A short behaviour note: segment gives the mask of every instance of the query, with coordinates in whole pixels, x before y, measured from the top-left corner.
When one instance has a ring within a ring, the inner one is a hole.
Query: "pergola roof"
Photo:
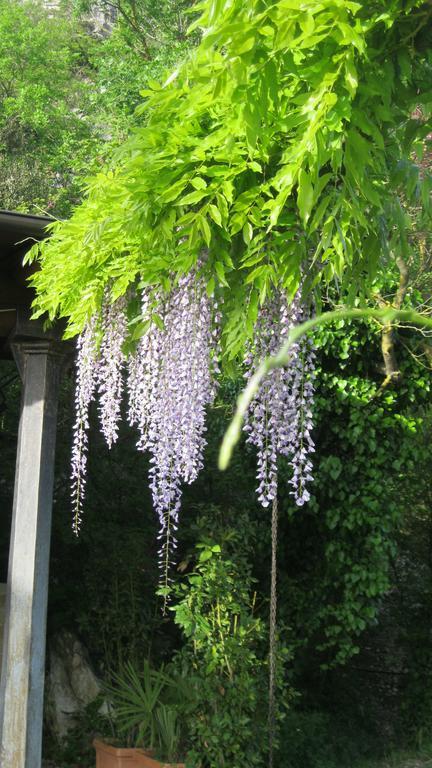
[[[23,266],[23,257],[34,243],[41,240],[47,235],[46,228],[52,221],[50,217],[24,214],[4,210],[0,210],[0,357],[10,357],[7,340],[15,326],[18,311],[28,309],[33,299],[33,291],[27,283],[27,279],[37,266]]]

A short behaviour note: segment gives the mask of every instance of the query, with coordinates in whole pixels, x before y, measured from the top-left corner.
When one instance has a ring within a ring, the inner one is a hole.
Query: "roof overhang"
[[[10,357],[8,339],[15,329],[18,315],[28,313],[30,307],[34,297],[34,291],[28,284],[28,278],[37,269],[37,265],[23,265],[23,258],[33,244],[47,236],[47,227],[52,221],[50,217],[29,215],[10,211],[0,210],[0,357]]]

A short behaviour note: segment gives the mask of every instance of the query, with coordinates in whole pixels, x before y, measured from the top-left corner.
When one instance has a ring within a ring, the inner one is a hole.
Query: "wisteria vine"
[[[123,391],[123,370],[126,359],[123,350],[123,346],[127,333],[126,300],[124,296],[113,304],[109,303],[108,296],[104,303],[102,317],[102,333],[97,373],[99,400],[99,412],[102,432],[109,448],[117,441],[119,424],[121,417],[121,406]]]
[[[94,396],[97,383],[97,347],[95,331],[95,325],[94,320],[88,324],[83,332],[78,338],[77,349],[75,404],[75,418],[71,468],[71,475],[72,487],[71,492],[73,508],[73,530],[77,535],[81,527],[83,506],[87,473],[88,434],[89,426],[89,408]]]
[[[168,592],[171,553],[175,546],[182,492],[182,483],[193,483],[203,465],[203,453],[206,443],[206,409],[213,402],[216,392],[217,372],[217,326],[219,314],[215,302],[207,296],[204,280],[193,272],[180,279],[177,287],[166,297],[158,301],[158,312],[163,324],[152,323],[147,333],[141,338],[136,354],[130,359],[128,386],[130,402],[129,421],[137,426],[140,434],[138,448],[150,452],[150,485],[154,507],[159,519],[161,545],[159,549],[159,559],[162,576],[162,591]],[[151,302],[149,292],[143,292],[143,313],[147,312]]]
[[[183,484],[193,483],[203,466],[203,456],[206,443],[206,412],[216,396],[219,371],[221,314],[216,301],[207,295],[206,284],[199,266],[179,279],[169,293],[145,287],[141,293],[141,319],[146,329],[139,341],[135,351],[127,357],[124,351],[128,330],[126,297],[111,303],[106,295],[100,318],[93,318],[78,340],[76,395],[76,414],[72,460],[72,492],[75,532],[80,530],[86,480],[89,418],[89,405],[98,393],[101,430],[109,447],[117,441],[124,384],[126,379],[128,398],[127,419],[138,431],[137,449],[150,453],[149,482],[153,503],[159,522],[159,562],[161,573],[161,593],[166,599],[169,589],[172,558],[176,545]],[[291,492],[298,506],[310,500],[308,485],[312,479],[312,417],[314,366],[314,352],[310,341],[302,341],[294,348],[289,367],[273,371],[265,380],[250,407],[246,424],[247,440],[257,448],[258,500],[264,508],[276,500],[278,456],[288,456],[292,467]],[[302,321],[304,314],[299,295],[289,305],[282,291],[276,291],[271,299],[259,310],[254,336],[245,358],[246,377],[250,377],[261,360],[277,351],[292,327]]]
[[[247,441],[257,448],[257,489],[258,500],[265,509],[271,505],[271,570],[269,640],[269,707],[268,711],[269,739],[269,767],[273,766],[275,735],[277,631],[277,587],[278,489],[278,456],[289,456],[292,469],[291,492],[298,506],[303,506],[311,497],[307,486],[313,480],[311,455],[315,449],[311,433],[312,429],[314,385],[314,351],[312,343],[307,338],[292,346],[289,365],[272,370],[263,381],[246,414],[244,429],[247,434]],[[276,291],[268,302],[259,309],[253,339],[245,357],[246,379],[250,379],[264,359],[276,354],[288,337],[291,328],[304,320],[305,311],[302,304],[299,290],[290,305],[284,293]]]
[[[126,302],[124,298],[110,304],[106,296],[100,321],[92,320],[78,340],[76,403],[76,415],[72,464],[72,495],[74,506],[74,528],[77,533],[81,523],[87,465],[88,417],[90,403],[98,392],[101,429],[109,448],[117,441],[125,368],[127,363],[128,421],[139,430],[138,449],[150,453],[149,481],[154,507],[159,519],[159,560],[161,572],[161,593],[167,595],[169,587],[172,553],[175,548],[183,483],[193,483],[203,465],[203,454],[206,443],[206,410],[213,401],[217,390],[220,312],[214,299],[208,296],[204,279],[195,270],[179,279],[176,285],[167,296],[151,289],[144,289],[141,296],[141,317],[147,328],[134,353],[127,360],[123,350],[127,332]]]
[[[289,457],[292,468],[291,491],[297,505],[302,507],[311,497],[307,486],[313,480],[311,454],[315,451],[312,436],[315,356],[312,342],[307,339],[293,346],[289,365],[283,368],[275,369],[265,378],[249,409],[244,428],[248,436],[246,441],[257,448],[257,497],[263,507],[268,507],[277,496],[278,458],[281,454]],[[302,322],[305,314],[299,291],[289,306],[284,294],[278,291],[259,311],[253,339],[245,357],[246,379],[250,378],[263,359],[276,353],[288,336],[290,328]]]

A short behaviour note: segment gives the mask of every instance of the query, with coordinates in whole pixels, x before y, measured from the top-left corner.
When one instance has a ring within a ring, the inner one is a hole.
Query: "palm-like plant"
[[[159,745],[160,750],[164,758],[171,762],[178,760],[179,756],[178,750],[181,739],[181,729],[178,717],[179,713],[177,707],[163,704],[156,708],[155,715],[157,724]]]
[[[127,662],[119,673],[112,673],[112,682],[105,684],[105,689],[114,722],[120,735],[126,736],[127,745],[142,746],[153,749],[160,746],[160,717],[157,713],[169,689],[173,688],[174,682],[165,672],[163,667],[159,670],[152,669],[146,660],[143,665],[142,671],[138,671],[131,662]]]

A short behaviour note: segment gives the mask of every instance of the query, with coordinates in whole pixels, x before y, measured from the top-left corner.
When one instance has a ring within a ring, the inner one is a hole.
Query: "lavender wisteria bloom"
[[[73,516],[73,530],[78,533],[81,525],[83,504],[85,493],[87,465],[89,418],[89,407],[94,397],[97,383],[98,367],[98,356],[95,329],[95,321],[90,321],[78,339],[77,346],[77,366],[75,398],[75,420],[73,432],[73,443],[71,469]]]
[[[144,288],[141,297],[141,314],[148,326],[146,333],[140,339],[136,353],[130,356],[128,360],[128,420],[131,426],[137,426],[140,437],[138,444],[140,450],[149,449],[148,438],[149,421],[154,409],[154,400],[156,396],[160,364],[160,355],[162,340],[162,331],[154,320],[152,313],[153,307],[157,306],[158,312],[162,312],[162,302],[159,294],[152,295],[151,289]]]
[[[303,338],[299,346],[298,354],[293,363],[293,370],[292,393],[296,406],[291,434],[292,440],[290,445],[291,463],[293,473],[290,482],[293,489],[291,493],[294,497],[297,505],[302,506],[310,500],[310,493],[307,486],[313,481],[312,471],[313,467],[311,456],[315,452],[315,447],[311,434],[313,427],[313,412],[315,365],[315,353],[312,341],[308,338]]]
[[[207,296],[204,280],[193,271],[179,279],[178,284],[167,297],[158,297],[158,314],[162,320],[162,327],[152,322],[151,314],[152,298],[149,290],[144,290],[142,298],[142,315],[150,321],[150,327],[140,341],[136,354],[129,364],[129,421],[138,426],[140,436],[137,447],[150,452],[150,484],[154,507],[159,517],[161,546],[159,552],[163,588],[168,586],[170,561],[175,547],[183,483],[190,483],[194,481],[203,465],[203,452],[206,444],[205,433],[206,410],[215,397],[217,365],[215,361],[218,339],[215,323],[217,314],[214,302]]]
[[[144,287],[141,297],[141,315],[147,330],[140,340],[136,352],[128,359],[128,420],[139,429],[138,449],[150,453],[149,479],[154,507],[159,519],[160,561],[163,588],[168,591],[170,564],[175,547],[183,484],[194,482],[203,465],[203,455],[206,444],[206,412],[216,393],[220,347],[220,313],[215,300],[207,295],[205,280],[197,269],[179,278],[169,293]],[[245,426],[249,442],[256,446],[258,453],[258,495],[260,503],[266,508],[277,496],[278,456],[284,454],[290,459],[293,470],[291,482],[293,496],[299,506],[309,499],[308,485],[312,479],[311,454],[314,448],[311,435],[313,398],[314,352],[310,341],[302,341],[293,347],[290,364],[269,374],[251,405]],[[102,431],[110,448],[117,438],[126,359],[122,348],[127,334],[126,297],[113,303],[105,300],[100,323],[96,317],[88,326],[78,340],[78,363],[72,472],[75,530],[80,527],[86,477],[88,416],[89,406],[97,390],[100,398],[99,409]],[[304,314],[298,294],[289,306],[282,291],[276,291],[271,299],[259,310],[254,341],[246,355],[247,377],[251,375],[263,358],[276,352],[288,335],[290,327],[301,322]]]
[[[109,448],[115,443],[118,437],[118,428],[121,415],[121,405],[123,389],[123,370],[125,362],[125,356],[122,349],[127,333],[126,300],[123,296],[112,304],[106,297],[102,313],[102,333],[99,364],[97,372],[101,429]]]
[[[313,394],[313,348],[309,342],[302,342],[292,347],[289,365],[272,371],[264,380],[257,395],[251,403],[244,428],[248,435],[247,441],[257,447],[257,459],[258,499],[263,507],[268,507],[277,496],[278,455],[289,456],[293,468],[292,493],[298,506],[302,505],[310,497],[306,485],[312,480],[310,454],[314,449],[311,435]],[[259,309],[253,340],[245,358],[246,378],[250,377],[264,358],[277,352],[287,337],[290,328],[302,321],[304,313],[299,292],[289,306],[282,291],[275,291],[271,299]]]
[[[99,408],[102,431],[110,448],[117,438],[122,390],[122,369],[124,362],[122,347],[126,332],[125,298],[111,304],[106,299],[103,307],[101,328],[99,328],[99,318],[95,317],[87,324],[77,343],[77,354],[75,400],[76,415],[73,432],[72,466],[71,468],[73,516],[73,530],[78,534],[81,524],[87,472],[88,433],[89,425],[89,408],[97,391],[100,397]],[[100,347],[97,343],[100,335]]]

